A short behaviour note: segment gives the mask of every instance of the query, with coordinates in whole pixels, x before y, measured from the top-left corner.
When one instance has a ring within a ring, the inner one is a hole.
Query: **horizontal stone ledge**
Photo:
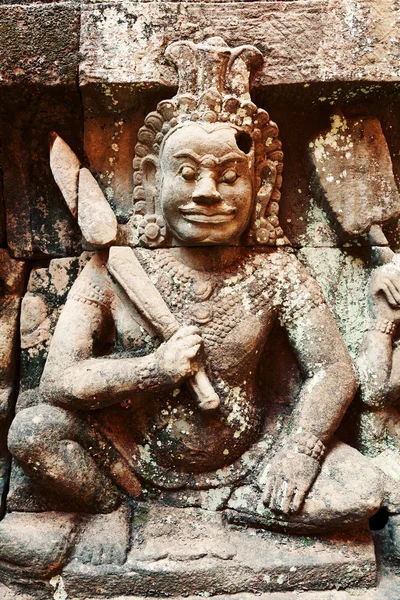
[[[80,60],[80,83],[129,84],[140,91],[141,86],[176,86],[176,73],[164,60],[163,53],[168,43],[183,38],[198,41],[208,36],[221,35],[231,45],[254,43],[265,56],[264,68],[255,81],[255,88],[282,84],[340,81],[400,82],[400,6],[390,0],[365,0],[358,2],[343,0],[295,0],[291,1],[235,2],[137,2],[132,1],[101,3],[58,2],[27,4],[0,4],[0,33],[3,51],[0,61],[0,83],[38,83],[46,85],[58,85],[74,81]]]
[[[291,2],[262,2],[210,3],[129,2],[89,3],[82,5],[80,84],[97,83],[103,86],[104,94],[111,96],[113,92],[106,85],[129,84],[139,91],[142,86],[176,86],[176,73],[163,57],[164,50],[169,43],[179,39],[190,39],[198,41],[210,36],[221,35],[230,45],[253,44],[259,48],[265,57],[264,68],[255,80],[255,88],[280,84],[338,81],[357,81],[400,82],[400,5],[389,0],[364,0],[360,2],[349,2],[345,0],[298,0]]]

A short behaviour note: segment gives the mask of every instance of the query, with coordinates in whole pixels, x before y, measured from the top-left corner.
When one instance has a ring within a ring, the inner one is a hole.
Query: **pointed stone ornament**
[[[104,246],[110,244],[115,240],[117,233],[117,220],[113,211],[106,199],[96,180],[87,168],[81,168],[79,175],[78,214],[78,224],[86,241],[95,246]]]
[[[77,214],[78,190],[78,179],[80,167],[79,159],[71,149],[57,133],[53,132],[50,135],[50,167],[55,180],[65,200],[72,215],[76,218]]]

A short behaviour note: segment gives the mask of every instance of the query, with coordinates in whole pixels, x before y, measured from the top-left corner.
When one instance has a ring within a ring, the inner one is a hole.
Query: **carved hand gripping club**
[[[180,325],[168,308],[162,297],[149,278],[136,257],[133,248],[116,246],[110,248],[109,257],[107,267],[110,273],[125,291],[139,312],[163,340],[168,340],[179,329]],[[213,410],[219,406],[219,399],[206,373],[203,365],[199,363],[197,373],[188,380],[189,387],[202,410]]]
[[[83,235],[88,242],[98,247],[107,246],[114,242],[117,234],[117,220],[95,179],[87,169],[81,169],[79,160],[70,148],[58,135],[53,133],[51,137],[50,162],[52,172],[56,182],[62,193],[73,216],[77,217]],[[107,268],[116,281],[120,284],[139,312],[163,340],[167,340],[181,327],[140,264],[132,248],[125,246],[111,246]],[[201,410],[213,410],[219,407],[220,401],[206,373],[204,366],[199,362],[197,373],[188,379],[188,385]]]

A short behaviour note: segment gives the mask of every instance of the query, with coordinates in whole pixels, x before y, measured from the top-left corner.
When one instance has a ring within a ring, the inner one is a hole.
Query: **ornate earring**
[[[166,225],[162,216],[154,214],[145,214],[142,218],[138,225],[139,241],[145,246],[150,248],[160,246],[165,241],[166,233]]]

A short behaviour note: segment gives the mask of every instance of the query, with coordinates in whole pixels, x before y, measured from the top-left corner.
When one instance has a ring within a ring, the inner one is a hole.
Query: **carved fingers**
[[[269,480],[265,489],[264,494],[263,501],[265,505],[275,512],[279,512],[285,514],[296,512],[293,502],[294,498],[298,495],[296,486],[293,482],[289,482],[281,477],[276,477]]]
[[[318,461],[308,456],[302,454],[281,450],[273,459],[267,468],[267,473],[266,484],[263,499],[264,504],[274,512],[285,514],[294,514],[300,510],[305,498],[317,475],[320,467]]]
[[[84,545],[80,552],[75,554],[77,559],[84,564],[99,565],[108,564],[123,565],[126,559],[126,549],[122,544],[117,542],[108,544],[106,543],[94,543],[92,539],[90,544]]]
[[[388,278],[386,278],[381,281],[381,289],[385,295],[389,303],[393,307],[398,307],[400,304],[400,281],[398,282],[395,280],[392,281]]]
[[[387,318],[393,321],[398,321],[400,318],[400,266],[392,262],[376,269],[372,275],[370,285],[370,293],[373,301],[375,313],[379,317]]]
[[[198,328],[194,326],[183,326],[158,350],[161,354],[160,366],[167,375],[173,379],[176,383],[183,378],[191,376],[197,372],[197,365],[195,360],[203,342]]]

